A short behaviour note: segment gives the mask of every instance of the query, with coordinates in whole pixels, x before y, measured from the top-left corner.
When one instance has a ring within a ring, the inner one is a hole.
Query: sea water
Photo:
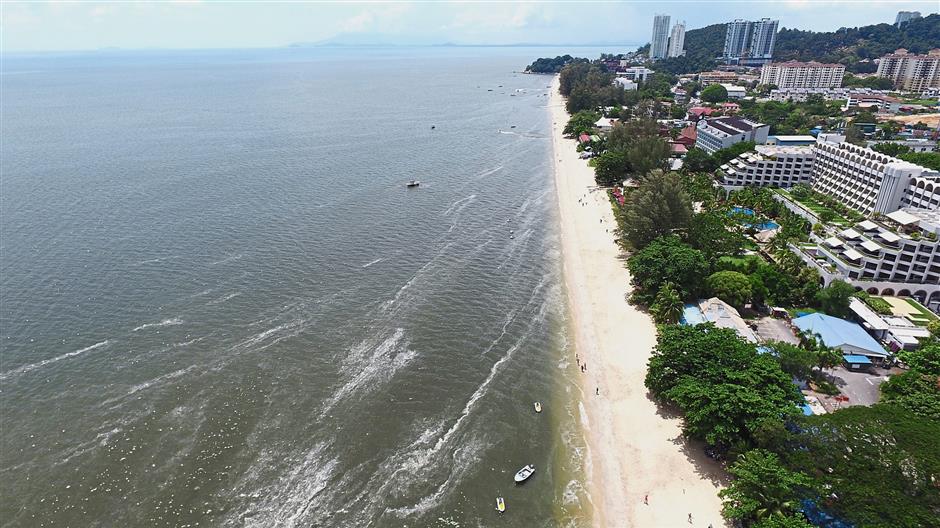
[[[521,526],[583,525],[589,523],[589,498],[583,489],[584,444],[578,429],[578,393],[567,334],[551,161],[548,77],[515,73],[531,60],[558,50],[440,48],[331,50],[302,48],[264,51],[146,52],[4,56],[2,71],[2,179],[0,183],[0,376],[3,426],[0,432],[0,517],[4,526]],[[523,487],[513,484],[513,472],[531,462],[538,471]],[[507,513],[495,513],[495,497],[506,497]]]

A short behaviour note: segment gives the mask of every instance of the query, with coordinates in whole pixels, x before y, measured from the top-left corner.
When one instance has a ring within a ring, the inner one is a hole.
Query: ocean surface
[[[582,526],[590,522],[590,499],[582,487],[586,465],[572,352],[568,343],[552,175],[547,77],[514,73],[535,58],[566,50],[511,48],[431,48],[383,50],[295,50],[114,53],[7,56],[3,59],[0,203],[0,369],[0,522],[4,526],[448,526]],[[523,486],[513,485],[513,472],[532,462],[537,474]],[[495,497],[506,497],[507,513],[495,512]],[[541,401],[546,411],[536,415],[532,402]]]

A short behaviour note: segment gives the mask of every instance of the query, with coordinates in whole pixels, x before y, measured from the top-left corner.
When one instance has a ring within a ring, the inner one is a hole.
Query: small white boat
[[[497,511],[501,513],[505,511],[506,508],[505,505],[504,499],[501,497],[497,497],[496,502],[496,507]]]
[[[539,402],[534,402],[534,406],[536,414],[537,413],[541,413],[542,409],[541,403]]]
[[[517,483],[521,483],[530,478],[535,471],[535,466],[530,464],[525,466],[516,473],[513,480]]]
[[[416,180],[412,180],[407,183],[406,182],[406,187],[412,188],[413,187],[417,187],[420,185],[420,181]]]

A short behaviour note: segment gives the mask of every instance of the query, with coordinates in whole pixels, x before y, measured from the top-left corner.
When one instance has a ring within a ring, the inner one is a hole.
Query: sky
[[[589,2],[536,1],[522,2],[472,1],[353,2],[168,0],[159,2],[86,2],[82,1],[24,2],[0,0],[0,52],[93,50],[105,48],[140,49],[167,48],[239,48],[276,47],[299,43],[311,43],[338,38],[345,43],[435,44],[447,42],[461,44],[505,44],[528,43],[555,44],[642,44],[649,41],[654,13],[670,14],[673,22],[684,20],[688,30],[737,18],[756,19],[764,17],[779,19],[781,27],[825,31],[884,22],[892,23],[899,10],[919,11],[925,15],[938,10],[938,1],[737,0],[699,2],[660,0]]]

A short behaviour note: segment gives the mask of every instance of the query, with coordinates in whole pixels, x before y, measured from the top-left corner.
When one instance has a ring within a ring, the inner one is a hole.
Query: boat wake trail
[[[373,265],[383,261],[385,260],[384,256],[383,258],[379,258],[372,261],[361,266],[363,268],[367,268]]]
[[[474,194],[458,200],[452,203],[442,214],[443,216],[447,216],[453,213],[458,213],[464,208],[471,202],[476,199],[477,195]]]
[[[36,363],[25,365],[4,373],[0,373],[0,380],[4,380],[12,377],[21,375],[68,358],[75,357],[100,348],[107,346],[110,341],[106,340],[72,352],[66,353],[55,357],[40,361]]]

